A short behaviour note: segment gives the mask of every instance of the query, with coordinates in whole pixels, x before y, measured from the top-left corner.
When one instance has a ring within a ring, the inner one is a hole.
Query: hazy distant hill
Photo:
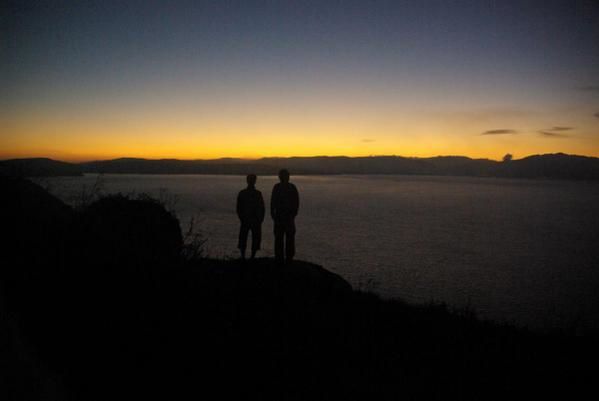
[[[237,159],[193,160],[161,159],[154,160],[134,158],[121,158],[119,159],[89,162],[80,164],[85,173],[108,173],[143,174],[246,174],[250,171],[260,174],[275,174],[277,170],[271,166],[263,166],[257,161],[252,161]]]
[[[77,175],[83,173],[140,174],[220,174],[243,175],[250,173],[262,175],[274,175],[282,168],[289,168],[293,174],[403,174],[527,178],[586,179],[599,179],[599,158],[569,155],[558,153],[530,156],[522,159],[500,162],[487,159],[473,159],[461,156],[442,156],[427,158],[411,158],[395,156],[349,157],[340,156],[336,157],[319,156],[315,157],[266,158],[254,160],[228,158],[205,160],[151,159],[127,158],[73,164],[46,159],[15,159],[0,162],[0,174],[26,176],[44,176]]]
[[[258,174],[275,174],[281,168],[288,168],[295,174],[407,174],[430,175],[484,176],[507,177],[544,178],[599,179],[599,158],[575,156],[558,153],[530,156],[522,159],[505,162],[499,162],[487,159],[475,159],[459,156],[443,156],[428,158],[410,158],[395,156],[351,157],[329,157],[323,156],[311,157],[265,158],[255,160],[233,159],[198,160],[183,160],[169,159],[153,160],[128,158],[84,163],[80,164],[84,172],[95,173],[179,174],[247,174],[251,172]]]
[[[497,176],[535,178],[539,177],[569,179],[599,179],[599,158],[570,155],[567,155],[562,153],[531,156],[521,159],[503,163],[498,163]]]
[[[63,162],[45,158],[32,158],[28,159],[15,159],[0,161],[0,175],[29,177],[50,176],[77,176],[82,175],[82,169],[80,165]]]

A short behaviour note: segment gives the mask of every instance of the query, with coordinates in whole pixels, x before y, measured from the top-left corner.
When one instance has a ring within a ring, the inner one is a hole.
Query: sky
[[[99,1],[5,1],[0,9],[0,158],[45,157],[73,161],[130,157],[197,159],[201,158],[336,155],[358,156],[379,155],[426,156],[453,155],[497,159],[510,152],[516,159],[533,154],[561,152],[599,157],[599,1],[365,1]]]

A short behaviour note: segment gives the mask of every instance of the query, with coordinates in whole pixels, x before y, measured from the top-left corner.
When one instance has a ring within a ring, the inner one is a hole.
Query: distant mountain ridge
[[[364,174],[395,174],[525,178],[581,179],[599,180],[599,158],[556,153],[530,156],[520,159],[501,162],[487,159],[473,159],[462,156],[441,156],[426,158],[413,158],[397,156],[378,156],[364,157],[328,156],[279,158],[273,157],[252,160],[229,158],[206,160],[153,159],[127,158],[87,162],[76,164],[55,161],[48,159],[14,159],[0,162],[0,173],[30,172],[29,176],[41,176],[46,168],[48,175],[77,175],[82,173],[137,174],[210,174],[243,175],[250,173],[262,175],[274,175],[282,168],[289,168],[293,174],[309,175]]]
[[[53,160],[48,158],[29,158],[27,159],[13,159],[0,161],[0,175],[10,176],[31,177],[69,176],[79,176],[83,174],[82,165]]]

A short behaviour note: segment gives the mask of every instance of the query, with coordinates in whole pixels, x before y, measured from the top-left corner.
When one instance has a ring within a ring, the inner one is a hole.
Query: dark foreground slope
[[[571,399],[592,384],[597,353],[595,339],[539,334],[478,320],[470,314],[455,314],[440,306],[417,307],[355,291],[342,278],[315,265],[301,261],[284,267],[262,258],[252,263],[200,259],[191,261],[180,256],[183,244],[177,220],[153,200],[109,197],[76,212],[28,181],[0,180],[3,229],[10,234],[1,249],[0,358],[2,399],[67,399],[78,400],[161,399],[260,399],[264,400],[441,399]]]

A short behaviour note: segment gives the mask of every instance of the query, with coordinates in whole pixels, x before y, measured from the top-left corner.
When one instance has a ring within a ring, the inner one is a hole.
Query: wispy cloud
[[[516,130],[510,129],[495,129],[493,130],[489,130],[482,133],[479,135],[499,135],[516,134],[517,132]]]
[[[571,136],[564,134],[555,132],[545,131],[539,131],[539,135],[540,134],[545,137],[552,138],[567,138]]]
[[[593,115],[598,118],[599,118],[599,112],[598,112]]]
[[[365,138],[361,140],[361,142],[366,143],[371,143],[377,141],[374,139],[369,138]]]
[[[556,126],[550,129],[544,130],[545,131],[568,131],[574,129],[574,127],[566,127]]]

